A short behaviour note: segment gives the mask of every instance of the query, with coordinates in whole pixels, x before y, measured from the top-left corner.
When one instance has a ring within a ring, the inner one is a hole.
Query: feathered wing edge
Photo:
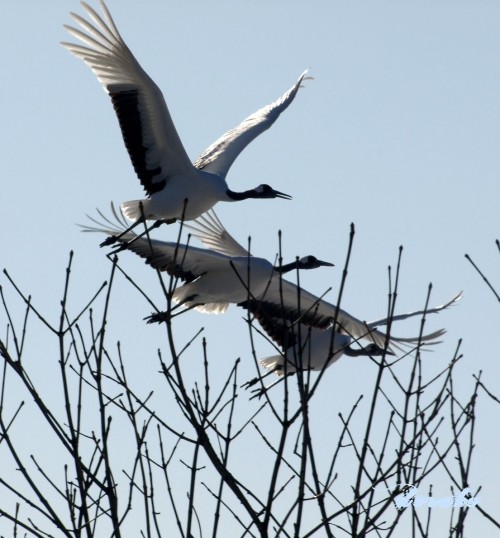
[[[109,235],[113,235],[121,233],[130,226],[122,210],[117,211],[112,201],[110,205],[111,210],[114,220],[112,220],[104,215],[104,214],[98,207],[96,210],[99,216],[103,220],[99,220],[87,214],[85,216],[97,226],[93,226],[78,224],[82,232],[103,233]],[[134,231],[130,231],[123,236],[125,242],[129,241],[138,236]]]
[[[392,316],[391,318],[385,318],[367,323],[367,327],[371,329],[380,326],[387,325],[395,321],[399,321],[408,319],[412,317],[420,316],[424,316],[428,314],[435,314],[457,304],[463,297],[463,292],[461,291],[444,304],[428,309],[414,311],[404,314]],[[409,338],[390,336],[391,342],[394,342],[398,344],[411,346],[420,345],[432,345],[439,344],[441,341],[437,339],[444,335],[447,331],[444,329],[440,329],[430,333]]]
[[[213,209],[211,209],[195,220],[184,224],[187,229],[192,230],[191,235],[199,240],[208,248],[214,251],[231,256],[238,256],[245,257],[249,256],[248,250],[235,240],[224,227]]]
[[[424,315],[428,314],[437,313],[448,308],[448,307],[453,306],[459,301],[463,298],[463,292],[461,291],[453,297],[447,302],[434,308],[430,308],[422,310],[414,311],[405,314],[397,315],[393,316],[389,318],[384,318],[374,321],[369,322],[368,325],[370,327],[375,327],[383,325],[386,325],[390,322],[405,320],[412,317],[420,315]]]
[[[203,152],[194,162],[194,166],[199,169],[208,171],[225,177],[231,166],[243,149],[262,133],[271,127],[281,114],[293,101],[304,80],[312,78],[306,76],[307,69],[300,76],[293,86],[277,99],[248,116],[235,127],[222,135]]]
[[[191,173],[193,167],[177,132],[161,90],[143,69],[122,38],[107,7],[101,0],[102,17],[87,3],[81,2],[89,21],[74,13],[69,14],[80,28],[64,25],[68,33],[81,43],[64,42],[60,44],[88,65],[111,98],[120,126],[124,142],[136,173],[149,196],[162,190],[171,175],[178,173]]]

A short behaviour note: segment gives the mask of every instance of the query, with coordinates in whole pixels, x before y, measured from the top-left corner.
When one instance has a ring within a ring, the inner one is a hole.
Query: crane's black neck
[[[227,189],[226,194],[231,201],[238,201],[245,200],[251,198],[257,198],[258,196],[254,189],[241,192],[236,192],[229,189]]]
[[[300,268],[300,264],[299,260],[296,260],[296,261],[286,264],[279,265],[274,267],[274,270],[281,274],[284,274],[298,268]]]

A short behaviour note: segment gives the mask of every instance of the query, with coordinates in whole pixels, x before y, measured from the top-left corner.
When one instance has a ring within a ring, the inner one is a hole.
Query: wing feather
[[[429,308],[424,310],[413,311],[405,314],[395,315],[389,318],[385,318],[370,322],[367,324],[371,327],[386,325],[390,322],[405,320],[412,317],[425,315],[428,314],[438,313],[443,310],[449,307],[454,305],[463,298],[463,292],[460,292],[457,294],[446,303],[433,308]]]
[[[169,176],[193,171],[193,167],[178,135],[161,91],[142,68],[121,37],[108,9],[101,0],[104,19],[87,4],[82,2],[83,7],[92,23],[77,14],[71,14],[74,20],[85,32],[73,27],[64,25],[68,32],[87,46],[65,42],[61,44],[74,55],[82,60],[89,66],[110,96],[117,115],[125,144],[135,170],[146,192],[150,195],[164,188]]]
[[[232,164],[244,148],[260,134],[271,127],[281,114],[293,101],[306,75],[306,70],[291,88],[276,101],[260,109],[246,118],[236,127],[225,133],[206,149],[197,159],[194,163],[194,167],[225,177]]]
[[[184,244],[180,244],[173,242],[167,242],[141,237],[130,243],[124,242],[126,249],[133,252],[143,258],[147,264],[160,271],[163,271],[184,281],[190,282],[207,272],[212,270],[216,271],[229,266],[231,258],[221,254],[203,249]]]
[[[249,252],[245,248],[232,237],[222,224],[213,209],[211,209],[195,220],[194,223],[190,221],[184,224],[186,228],[192,230],[191,236],[200,240],[208,248],[214,251],[230,256],[249,257]]]

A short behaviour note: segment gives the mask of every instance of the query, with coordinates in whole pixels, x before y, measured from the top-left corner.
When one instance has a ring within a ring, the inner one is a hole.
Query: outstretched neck
[[[274,266],[274,270],[280,274],[284,274],[293,270],[299,268],[299,261],[297,260],[295,261],[287,264],[283,264],[278,266]]]
[[[274,190],[273,188],[266,184],[262,184],[257,187],[253,189],[241,192],[235,192],[226,187],[225,192],[227,201],[237,201],[244,200],[250,198],[267,199],[280,198],[287,199],[291,199],[290,196],[279,191]]]
[[[227,189],[226,192],[227,198],[228,196],[228,201],[238,201],[245,200],[250,198],[254,198],[258,197],[256,194],[254,189],[241,192],[236,192],[229,189]]]

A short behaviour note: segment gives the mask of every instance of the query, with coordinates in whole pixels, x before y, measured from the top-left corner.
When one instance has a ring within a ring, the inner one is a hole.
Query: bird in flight
[[[242,303],[248,300],[265,296],[267,288],[274,287],[274,282],[280,279],[280,275],[298,269],[311,269],[334,264],[317,259],[311,255],[299,258],[287,264],[274,265],[266,259],[249,255],[246,251],[229,253],[202,248],[176,242],[167,242],[136,235],[133,231],[123,232],[127,225],[123,215],[119,215],[112,206],[116,224],[99,212],[105,223],[91,218],[97,226],[81,226],[85,231],[100,232],[116,236],[122,245],[118,250],[130,250],[145,260],[147,264],[160,271],[164,271],[184,282],[182,286],[177,287],[173,293],[172,300],[182,306],[210,313],[224,313],[230,303]],[[151,316],[148,322],[168,320],[169,314],[161,312]]]
[[[140,65],[121,37],[106,5],[101,1],[102,16],[86,3],[81,2],[89,20],[74,13],[70,14],[80,28],[64,25],[68,32],[83,44],[63,42],[64,47],[87,64],[97,77],[110,97],[118,119],[124,142],[136,173],[148,197],[144,199],[125,202],[121,206],[126,218],[139,222],[144,219],[170,223],[179,220],[194,220],[220,201],[232,202],[253,198],[292,198],[266,184],[241,192],[231,191],[226,182],[226,176],[233,162],[244,148],[261,133],[269,128],[292,102],[306,76],[305,71],[294,85],[277,100],[247,117],[237,126],[224,134],[205,150],[192,165],[184,148],[173,122],[161,91]],[[105,244],[113,243],[112,237]]]
[[[265,307],[256,311],[256,317],[269,338],[281,348],[282,352],[260,360],[260,365],[269,372],[244,384],[248,388],[263,380],[268,374],[275,373],[281,379],[299,371],[324,371],[344,355],[351,357],[359,357],[363,356],[376,357],[396,354],[389,348],[418,348],[439,343],[437,339],[445,333],[444,329],[419,337],[404,339],[395,338],[391,335],[389,339],[389,346],[382,347],[372,342],[367,345],[361,345],[361,341],[368,336],[369,331],[396,321],[439,312],[451,306],[461,299],[463,294],[459,293],[446,303],[442,305],[424,310],[419,310],[366,323],[367,331],[363,338],[356,338],[352,335],[348,334],[339,326],[333,324],[326,331],[300,323],[293,324],[286,319],[266,314]],[[253,390],[255,397],[260,397],[277,382],[266,387],[262,386]]]

